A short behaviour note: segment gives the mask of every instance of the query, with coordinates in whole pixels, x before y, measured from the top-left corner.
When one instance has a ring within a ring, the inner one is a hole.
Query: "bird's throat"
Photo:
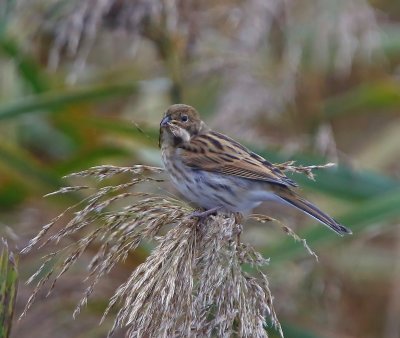
[[[173,136],[173,146],[176,147],[180,145],[180,143],[181,145],[183,141],[182,137],[178,136]]]

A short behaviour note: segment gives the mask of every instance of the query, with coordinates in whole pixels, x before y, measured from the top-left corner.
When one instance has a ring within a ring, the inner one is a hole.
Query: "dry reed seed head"
[[[118,167],[110,165],[103,165],[90,168],[86,170],[65,176],[65,178],[82,177],[92,177],[101,181],[116,175],[121,174],[128,173],[132,175],[132,180],[127,183],[103,187],[99,189],[92,194],[82,199],[77,203],[67,209],[42,228],[38,235],[31,239],[29,243],[20,253],[27,253],[36,245],[59,220],[81,205],[85,205],[85,207],[78,211],[65,228],[61,229],[59,233],[55,234],[44,243],[45,244],[50,241],[58,240],[92,222],[96,220],[101,214],[101,209],[118,199],[123,199],[134,195],[122,194],[118,197],[111,197],[104,201],[99,201],[108,194],[117,192],[121,190],[129,188],[139,183],[151,180],[160,181],[150,177],[142,176],[145,174],[156,174],[161,173],[163,169],[156,167],[141,165],[135,165],[131,167]],[[77,186],[77,188],[71,187],[64,187],[55,192],[51,193],[46,196],[62,193],[66,193],[84,189],[90,189],[86,186]],[[87,215],[91,215],[93,221],[87,222]],[[137,193],[138,197],[143,196],[143,193]],[[77,223],[81,225],[77,229]],[[85,218],[86,222],[82,222]]]
[[[87,286],[73,314],[74,318],[86,304],[96,285],[117,263],[125,260],[130,252],[136,249],[143,240],[151,240],[159,243],[145,262],[138,266],[127,280],[116,291],[103,315],[102,322],[112,307],[120,305],[110,336],[119,327],[128,327],[128,337],[146,336],[155,337],[209,336],[229,337],[237,335],[243,337],[268,337],[265,328],[267,315],[283,337],[273,305],[273,298],[269,289],[268,280],[262,270],[269,262],[248,245],[239,241],[242,217],[221,215],[209,217],[204,224],[188,216],[193,209],[182,201],[169,197],[130,191],[136,184],[147,181],[161,181],[146,175],[160,173],[163,169],[139,165],[130,167],[100,166],[69,175],[68,177],[93,177],[101,181],[118,174],[131,173],[131,180],[125,183],[90,189],[86,186],[73,186],[59,189],[56,193],[66,193],[81,190],[90,191],[89,195],[67,209],[42,228],[38,235],[21,252],[26,253],[41,242],[40,247],[54,242],[58,249],[43,258],[43,263],[26,283],[32,283],[37,280],[34,290],[21,316],[25,315],[38,293],[50,281],[49,294],[57,281],[79,258],[93,242],[101,243],[88,266],[88,272],[83,279]],[[310,254],[317,256],[290,228],[271,217],[251,214],[250,218],[260,222],[273,222],[279,224],[284,231],[296,240],[301,241]],[[312,170],[327,167],[323,166],[298,167],[289,162],[279,165],[280,170],[300,172],[310,176]],[[55,233],[45,238],[53,225],[66,217],[70,218],[66,225]],[[64,244],[60,241],[73,234],[78,234],[79,240]],[[254,274],[243,272],[242,264],[251,266]],[[174,225],[166,234],[160,235],[161,227]],[[125,203],[114,208],[116,201]]]
[[[129,173],[133,175],[154,174],[160,173],[164,171],[162,168],[144,165],[136,165],[129,167],[121,167],[110,165],[103,165],[101,166],[97,166],[89,168],[89,169],[74,173],[64,176],[64,178],[79,177],[87,177],[89,176],[94,177],[100,180],[103,180],[118,174]]]
[[[251,214],[248,218],[262,223],[271,222],[273,222],[273,224],[277,224],[287,235],[291,237],[297,242],[301,242],[303,246],[310,255],[314,257],[317,262],[319,260],[318,256],[311,248],[307,243],[306,239],[302,238],[295,233],[290,227],[278,220],[270,217],[268,216],[256,214]]]
[[[297,173],[305,174],[309,179],[314,180],[315,180],[315,175],[313,172],[314,170],[325,169],[332,167],[337,165],[334,163],[328,163],[321,165],[302,166],[302,165],[298,166],[294,165],[296,161],[290,161],[282,163],[273,165],[283,171]]]
[[[241,243],[237,244],[238,225],[233,217],[216,216],[208,219],[207,223],[199,226],[196,220],[184,219],[164,236],[160,238],[159,244],[145,262],[134,271],[130,277],[115,293],[105,314],[119,302],[122,306],[118,313],[111,335],[115,329],[126,325],[129,327],[128,336],[133,337],[141,336],[156,337],[208,336],[229,337],[236,334],[243,337],[267,337],[265,317],[270,313],[270,292],[263,276],[258,279],[248,276],[241,268],[241,263],[248,263],[260,269],[267,261],[251,248]]]

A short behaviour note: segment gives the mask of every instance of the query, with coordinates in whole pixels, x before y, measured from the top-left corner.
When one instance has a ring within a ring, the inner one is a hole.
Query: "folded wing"
[[[179,149],[181,157],[186,165],[195,169],[235,176],[252,180],[263,181],[276,184],[283,186],[298,186],[295,182],[288,178],[284,173],[262,157],[252,152],[242,145],[226,136],[222,134],[214,132],[210,132],[206,134],[201,134],[192,138],[190,142],[180,145]]]

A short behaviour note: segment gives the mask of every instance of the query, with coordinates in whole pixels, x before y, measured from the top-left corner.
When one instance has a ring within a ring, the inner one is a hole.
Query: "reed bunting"
[[[207,211],[195,213],[194,216],[203,217],[218,210],[246,214],[263,202],[272,200],[296,207],[303,212],[314,218],[340,235],[351,234],[350,230],[339,223],[314,205],[297,194],[294,189],[298,185],[283,173],[278,167],[227,136],[211,130],[200,118],[199,114],[193,107],[182,104],[175,104],[168,108],[161,120],[159,142],[162,152],[162,160],[176,188],[189,200]]]

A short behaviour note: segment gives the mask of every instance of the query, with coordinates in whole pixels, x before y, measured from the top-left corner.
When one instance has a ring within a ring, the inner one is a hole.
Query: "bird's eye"
[[[188,116],[186,115],[182,115],[181,118],[182,123],[183,122],[187,122],[188,120]]]

